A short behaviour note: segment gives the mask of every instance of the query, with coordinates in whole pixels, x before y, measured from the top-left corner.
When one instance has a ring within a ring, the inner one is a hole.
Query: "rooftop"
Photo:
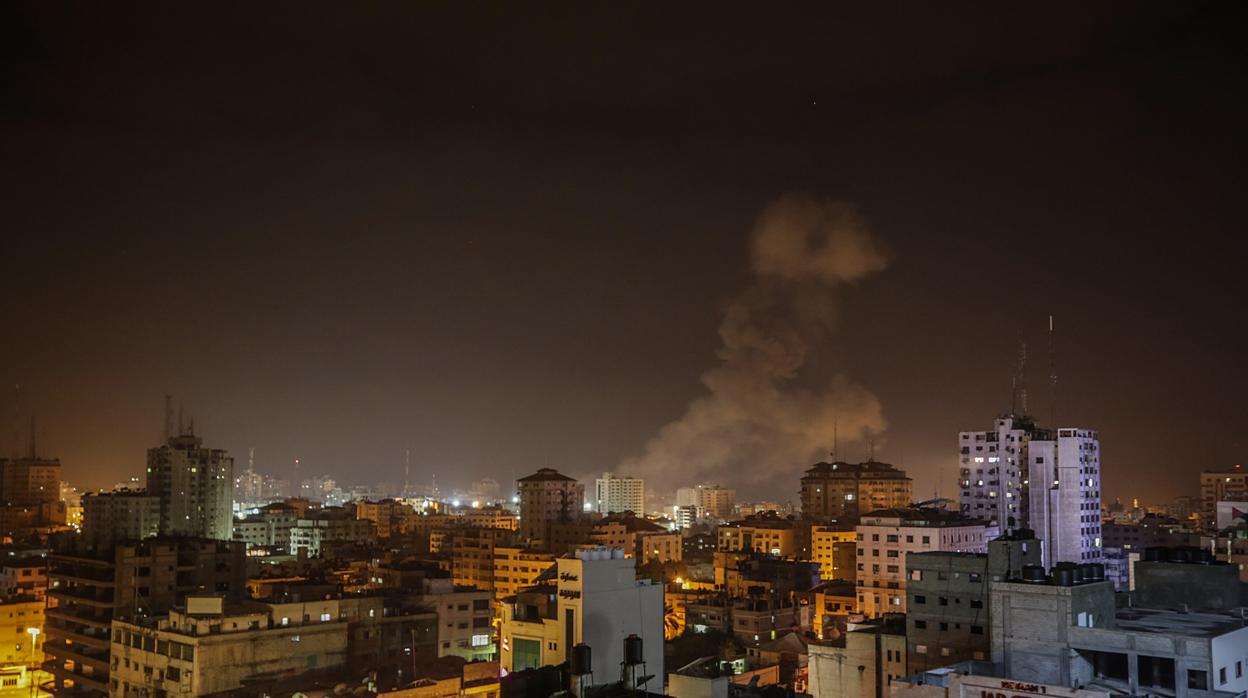
[[[873,461],[854,464],[842,461],[820,462],[807,469],[804,478],[857,478],[866,477],[888,479],[910,479],[903,471],[890,464]]]
[[[546,468],[541,468],[534,474],[518,479],[519,482],[556,481],[568,481],[575,482],[574,478],[559,473],[556,469]]]
[[[1201,638],[1210,638],[1223,635],[1246,626],[1248,622],[1243,616],[1248,615],[1248,609],[1240,609],[1235,613],[1187,613],[1170,610],[1135,608],[1117,609],[1115,618],[1117,629],[1126,631],[1156,633]]]
[[[970,518],[958,512],[937,508],[912,506],[912,507],[878,510],[863,514],[862,518],[864,525],[869,525],[866,520],[871,518],[888,519],[900,519],[905,525],[918,526],[932,526],[936,527],[957,526],[984,525],[982,521]]]

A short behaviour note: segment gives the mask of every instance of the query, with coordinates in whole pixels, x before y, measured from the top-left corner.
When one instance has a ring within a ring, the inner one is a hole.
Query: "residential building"
[[[493,590],[495,586],[495,550],[498,545],[511,545],[515,537],[511,530],[496,528],[483,528],[457,527],[449,530],[452,575],[456,585],[473,587],[484,590]]]
[[[1041,557],[1040,544],[1028,530],[1021,529],[988,542],[988,553],[940,551],[911,553],[906,557],[907,663],[909,672],[924,671],[966,660],[988,661],[991,656],[989,590],[993,582],[1021,578],[1024,566],[1039,565]]]
[[[1031,416],[1006,414],[997,419],[990,430],[960,432],[958,439],[960,470],[960,503],[962,512],[969,517],[982,519],[1004,532],[1027,527],[1028,507],[1027,487],[1030,441],[1038,435],[1045,436],[1046,432],[1039,430]]]
[[[987,541],[996,535],[996,529],[988,527],[984,521],[966,517],[958,513],[927,507],[912,507],[903,509],[882,510],[863,515],[856,531],[858,539],[856,580],[859,591],[859,611],[870,618],[891,612],[905,613],[906,608],[906,560],[909,553],[933,551],[987,552]]]
[[[482,528],[492,528],[516,531],[519,527],[519,520],[514,512],[498,505],[467,508],[453,512],[468,526]]]
[[[1212,527],[1216,519],[1218,501],[1248,502],[1248,471],[1243,470],[1239,463],[1230,468],[1205,470],[1200,474],[1200,513],[1204,527]]]
[[[169,437],[164,445],[148,450],[147,467],[147,492],[160,498],[161,534],[194,536],[221,540],[232,540],[233,494],[233,459],[222,449],[203,448],[203,440],[192,432]]]
[[[49,555],[49,583],[45,628],[45,670],[51,673],[56,693],[72,689],[90,694],[109,693],[109,624],[114,620],[162,614],[193,594],[220,594],[229,599],[241,598],[245,584],[245,550],[241,543],[196,538],[162,537],[121,544],[108,553],[69,549]]]
[[[789,558],[797,557],[801,551],[800,524],[791,519],[783,518],[772,512],[720,525],[716,530],[718,550],[729,552],[733,551],[754,552]]]
[[[558,558],[556,583],[526,589],[504,603],[501,630],[501,666],[509,672],[561,663],[568,660],[572,646],[583,643],[589,645],[593,654],[593,664],[609,676],[622,664],[624,639],[632,634],[641,638],[645,667],[644,674],[663,676],[663,632],[664,612],[663,587],[635,577],[634,560],[625,557],[622,549],[599,548],[578,551],[575,556]]]
[[[83,511],[82,536],[89,545],[101,551],[108,551],[117,543],[141,540],[159,535],[161,522],[161,500],[143,490],[120,489],[112,492],[90,493],[83,496],[81,500]]]
[[[500,599],[516,595],[522,589],[536,584],[538,577],[555,565],[556,555],[551,552],[508,545],[495,545],[494,550],[494,569],[493,586],[496,598]]]
[[[643,479],[631,477],[617,477],[609,472],[604,472],[602,477],[596,479],[594,510],[601,514],[605,515],[630,511],[639,516],[643,516],[645,512],[645,495]]]
[[[450,579],[426,580],[425,599],[435,605],[437,614],[437,630],[438,656],[459,656],[469,661],[494,659],[496,649],[492,624],[493,614],[493,592],[486,590],[453,586]]]
[[[1100,562],[1102,544],[1101,523],[1100,450],[1097,432],[1085,429],[1061,428],[1044,434],[1034,434],[1030,442],[1028,455],[1029,501],[1028,526],[1042,542],[1042,552],[1046,566],[1065,561],[1087,563]]]
[[[912,503],[912,481],[904,472],[889,464],[872,461],[856,464],[837,461],[818,463],[808,469],[801,479],[801,504],[803,517],[818,522],[835,521],[850,525],[855,524],[863,513],[880,510],[907,507]]]
[[[828,640],[840,638],[847,632],[850,619],[856,616],[857,601],[856,586],[852,581],[838,580],[823,581],[812,589],[812,607],[811,629],[817,638]]]
[[[1099,564],[1069,565],[1056,567],[1049,577],[992,584],[992,658],[1012,680],[1065,686],[1080,685],[1109,689],[1116,694],[1137,696],[1158,695],[1191,698],[1241,694],[1248,689],[1244,666],[1248,651],[1248,631],[1238,613],[1183,612],[1134,606],[1115,608],[1113,585],[1099,577]]]
[[[843,638],[833,643],[810,643],[808,647],[808,693],[815,698],[885,698],[890,695],[893,681],[907,675],[906,652],[906,626],[904,617],[899,614],[890,614],[874,620],[850,625]]]
[[[233,528],[233,538],[246,544],[248,548],[270,548],[286,552],[295,552],[290,546],[290,533],[301,518],[306,518],[310,510],[314,517],[318,508],[313,508],[307,500],[287,500],[266,505],[257,513],[235,521]]]
[[[45,598],[48,584],[47,573],[47,558],[39,556],[24,556],[4,559],[0,562],[0,597],[9,596],[29,596],[41,600]]]
[[[549,468],[544,468],[519,480],[520,516],[519,532],[522,538],[529,541],[549,539],[551,525],[572,523],[580,519],[583,512],[584,487],[574,479]]]
[[[372,521],[377,538],[388,538],[401,532],[404,527],[403,523],[405,518],[416,515],[412,505],[393,499],[384,499],[379,501],[357,500],[355,504],[356,519]]]
[[[13,689],[26,689],[29,695],[32,682],[37,682],[39,674],[36,670],[44,661],[43,647],[45,637],[43,633],[45,603],[43,599],[27,595],[0,597],[0,687],[5,691]]]
[[[25,457],[0,460],[0,527],[5,531],[66,523],[66,508],[60,497],[61,467],[59,460],[38,457],[34,451],[32,434],[31,452]]]
[[[364,543],[374,539],[373,522],[365,519],[357,519],[350,510],[338,507],[328,507],[317,510],[310,510],[296,520],[294,526],[290,528],[289,551],[294,553],[303,548],[308,556],[324,556],[327,547],[337,544]]]
[[[820,565],[820,577],[825,580],[846,580],[853,582],[856,578],[856,565],[857,533],[854,529],[844,530],[838,527],[819,525],[814,525],[811,529],[810,559]]]

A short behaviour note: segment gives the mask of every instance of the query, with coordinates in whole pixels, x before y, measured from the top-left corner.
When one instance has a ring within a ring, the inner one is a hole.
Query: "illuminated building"
[[[544,468],[519,480],[520,515],[519,530],[521,537],[526,540],[548,540],[549,529],[552,525],[573,523],[582,517],[584,502],[584,487],[574,479],[549,468]]]
[[[169,437],[164,445],[148,450],[147,471],[147,493],[160,498],[161,534],[184,535],[224,540],[232,540],[233,494],[233,459],[224,450],[203,448],[202,439],[190,433]]]
[[[6,558],[0,561],[0,596],[30,596],[41,600],[45,598],[47,587],[47,561],[45,557],[30,556]]]
[[[1200,474],[1200,511],[1205,528],[1211,528],[1215,525],[1218,501],[1240,502],[1248,502],[1248,473],[1237,464],[1233,467],[1221,470],[1206,470]]]
[[[594,510],[603,515],[630,511],[639,516],[644,516],[644,480],[640,478],[628,477],[617,477],[609,472],[605,472],[602,477],[596,479]]]
[[[989,527],[981,520],[967,518],[960,514],[932,508],[911,507],[865,513],[856,529],[858,541],[856,579],[858,590],[858,610],[869,618],[889,613],[903,613],[906,609],[906,562],[908,554],[928,551],[987,552],[987,542],[997,534],[997,529]]]
[[[1033,438],[1045,436],[1029,417],[1007,414],[996,420],[992,430],[959,433],[960,490],[961,511],[968,516],[981,519],[1006,531],[1027,527],[1029,503],[1027,493],[1030,442]]]
[[[1029,501],[1028,526],[1042,542],[1042,564],[1050,566],[1059,562],[1098,563],[1102,557],[1100,453],[1098,436],[1095,431],[1071,428],[1061,428],[1041,436],[1033,436],[1029,450]]]
[[[889,464],[871,461],[857,464],[838,462],[820,462],[809,468],[801,479],[800,492],[803,517],[817,521],[836,521],[846,524],[855,523],[863,512],[910,506],[912,498],[912,481],[904,472]]]
[[[856,532],[852,530],[839,530],[833,527],[814,525],[811,534],[811,560],[820,564],[820,578],[827,580],[847,580],[853,582],[856,578]]]
[[[721,525],[716,530],[718,544],[716,549],[726,552],[755,552],[789,558],[797,556],[801,548],[797,522],[772,514],[763,514]]]
[[[144,491],[123,489],[111,492],[89,493],[82,497],[83,516],[82,537],[93,547],[102,551],[110,550],[116,543],[141,540],[159,535],[161,519],[161,503],[159,498]]]
[[[517,594],[520,589],[537,584],[537,577],[555,565],[556,554],[550,552],[513,546],[494,546],[494,584],[495,596],[500,599]]]
[[[33,596],[23,595],[0,598],[0,687],[6,690],[11,689],[26,688],[40,681],[37,669],[43,662],[44,627],[44,600]]]

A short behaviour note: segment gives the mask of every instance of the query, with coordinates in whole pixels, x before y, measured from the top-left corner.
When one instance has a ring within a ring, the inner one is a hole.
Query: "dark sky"
[[[242,459],[255,446],[258,468],[288,476],[293,458],[348,482],[400,481],[405,447],[420,478],[458,485],[487,474],[504,481],[546,464],[581,476],[616,466],[705,391],[698,377],[713,366],[723,305],[749,283],[748,235],[763,207],[788,192],[853,203],[891,252],[892,265],[842,295],[836,335],[818,354],[879,398],[889,424],[876,455],[905,465],[922,493],[953,487],[956,431],[984,428],[1007,407],[1018,338],[1029,341],[1032,410],[1047,417],[1045,330],[1049,313],[1058,317],[1059,422],[1101,430],[1106,495],[1161,500],[1196,489],[1196,471],[1248,460],[1243,284],[1247,7],[1244,3],[870,3],[871,9],[793,5],[775,14],[655,5],[203,4],[9,4],[0,17],[0,187],[4,228],[0,381],[22,384],[22,410],[38,412],[40,441],[76,484],[101,487],[142,470],[144,450],[160,437],[165,391],[186,406],[206,440]],[[796,464],[780,464],[768,497],[793,498]]]

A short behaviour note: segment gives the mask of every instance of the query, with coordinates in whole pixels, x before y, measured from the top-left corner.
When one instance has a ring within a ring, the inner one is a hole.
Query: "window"
[[[926,595],[916,595],[914,598],[914,603],[919,604],[926,604]]]
[[[917,629],[927,629],[927,622],[924,620],[914,620],[914,627]]]
[[[939,625],[939,630],[943,632],[948,631],[949,627],[947,622],[940,622]]]
[[[975,625],[970,625],[970,633],[974,635],[983,635],[984,630],[983,626]]]
[[[1235,666],[1235,674],[1236,678],[1242,678],[1243,672],[1242,661],[1236,661]]]
[[[927,645],[916,645],[915,650],[917,654],[923,654],[923,655],[927,654]]]
[[[970,601],[970,607],[973,609],[983,609],[983,604],[982,600],[974,600],[974,599]]]
[[[930,544],[930,536],[922,536],[921,541],[922,545],[926,545]]]
[[[326,622],[330,621],[332,617],[330,613],[322,613],[320,616],[320,622]]]
[[[1219,685],[1225,685],[1227,682],[1227,671],[1225,667],[1219,668]]]

